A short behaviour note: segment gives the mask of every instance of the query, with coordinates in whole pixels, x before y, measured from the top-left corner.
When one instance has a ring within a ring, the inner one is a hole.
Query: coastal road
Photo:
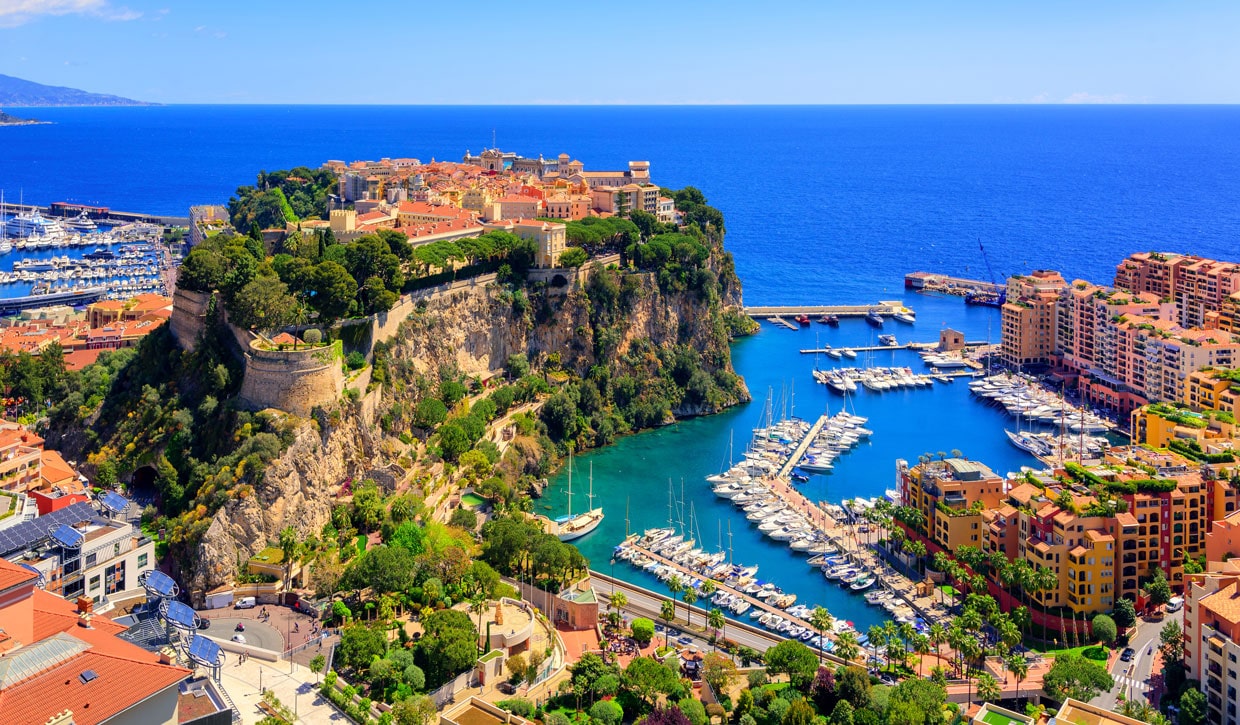
[[[1135,652],[1132,662],[1124,662],[1116,657],[1110,671],[1115,682],[1114,688],[1109,692],[1103,693],[1091,702],[1102,707],[1113,709],[1118,706],[1120,694],[1126,699],[1147,699],[1151,688],[1150,680],[1154,663],[1160,657],[1157,649],[1160,643],[1160,635],[1161,629],[1168,619],[1164,618],[1157,620],[1139,619],[1130,637],[1129,645]]]

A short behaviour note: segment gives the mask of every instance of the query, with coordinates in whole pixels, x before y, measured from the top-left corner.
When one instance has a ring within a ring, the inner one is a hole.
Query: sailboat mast
[[[588,510],[593,511],[594,507],[593,506],[592,479],[592,460],[589,466],[589,475],[588,498],[589,505],[588,506]]]
[[[568,510],[567,514],[571,519],[572,513],[572,453],[570,449],[569,455],[568,470],[568,481],[567,498]]]
[[[626,539],[628,539],[630,532],[629,512],[630,498],[626,496],[625,536]]]
[[[728,557],[729,565],[733,565],[733,554],[732,537],[731,522],[729,518],[728,535],[729,539],[728,552]]]

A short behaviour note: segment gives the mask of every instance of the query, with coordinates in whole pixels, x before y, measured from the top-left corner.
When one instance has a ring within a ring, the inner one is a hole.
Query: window
[[[137,561],[137,565],[138,569],[145,569],[148,563],[148,553],[143,553],[138,556]]]
[[[90,578],[89,587],[89,591],[93,592],[99,588],[100,584],[100,578],[97,574],[96,576]]]
[[[97,558],[97,553],[91,553],[86,556],[85,562],[85,566],[88,567],[95,566]]]

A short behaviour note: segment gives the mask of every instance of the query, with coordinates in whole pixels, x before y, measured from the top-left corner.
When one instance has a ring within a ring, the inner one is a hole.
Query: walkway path
[[[792,453],[778,471],[777,476],[781,479],[786,479],[794,468],[800,461],[802,457],[829,419],[829,415],[825,414],[820,416],[797,445]]]

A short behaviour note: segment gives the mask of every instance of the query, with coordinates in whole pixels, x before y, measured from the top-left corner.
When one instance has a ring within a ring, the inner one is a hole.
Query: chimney
[[[93,605],[94,603],[92,599],[84,596],[77,597],[76,604],[77,610],[79,614],[89,614],[93,613]]]

